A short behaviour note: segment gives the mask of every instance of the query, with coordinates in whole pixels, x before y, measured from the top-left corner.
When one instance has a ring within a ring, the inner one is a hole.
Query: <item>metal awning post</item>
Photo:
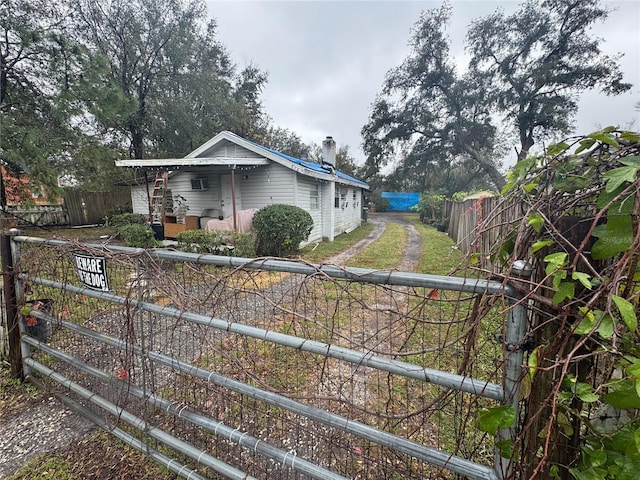
[[[235,171],[236,165],[231,166],[231,190],[232,202],[233,222],[233,226],[234,232],[237,232],[236,198],[235,191]]]
[[[151,220],[153,216],[151,197],[151,193],[149,191],[149,183],[148,178],[147,171],[148,170],[144,169],[144,174],[145,188],[147,197],[149,216],[149,223],[151,223]]]

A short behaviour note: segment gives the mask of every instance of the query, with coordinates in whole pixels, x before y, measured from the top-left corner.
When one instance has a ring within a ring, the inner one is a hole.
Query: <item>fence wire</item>
[[[319,267],[306,274],[197,263],[204,257],[183,254],[174,259],[157,259],[145,252],[92,249],[82,244],[20,243],[20,271],[27,305],[34,310],[24,319],[34,360],[143,421],[138,430],[126,429],[149,447],[166,452],[167,444],[153,434],[157,428],[191,444],[199,453],[174,451],[174,456],[204,477],[215,478],[214,467],[202,459],[207,454],[255,478],[373,478],[380,479],[456,477],[449,469],[429,464],[412,445],[430,447],[454,455],[490,468],[494,461],[494,439],[475,428],[477,410],[500,402],[425,381],[424,367],[483,380],[478,391],[502,384],[504,306],[490,306],[483,295],[420,287],[370,283],[332,277]],[[80,283],[73,254],[106,257],[109,291],[94,294]],[[49,380],[48,385],[102,416],[102,409],[70,388]],[[111,424],[123,427],[123,413],[110,415]]]

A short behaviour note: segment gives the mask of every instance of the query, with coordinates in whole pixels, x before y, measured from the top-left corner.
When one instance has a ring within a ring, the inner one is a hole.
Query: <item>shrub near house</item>
[[[264,207],[257,212],[253,219],[253,224],[256,234],[256,253],[261,256],[288,256],[298,252],[300,243],[307,239],[313,227],[313,220],[310,214],[301,208],[295,206],[280,204],[275,204]]]

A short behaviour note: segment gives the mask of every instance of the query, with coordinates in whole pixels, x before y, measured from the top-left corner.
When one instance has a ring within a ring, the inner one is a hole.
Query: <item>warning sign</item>
[[[106,264],[106,258],[102,257],[97,257],[74,254],[79,278],[82,283],[88,287],[99,290],[105,291],[109,290],[107,277]]]

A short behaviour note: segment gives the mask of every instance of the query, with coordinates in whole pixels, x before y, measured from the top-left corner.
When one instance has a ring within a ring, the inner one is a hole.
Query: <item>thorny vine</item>
[[[485,218],[477,230],[480,236],[499,230],[498,240],[486,252],[473,252],[468,255],[468,264],[519,289],[531,311],[528,337],[533,343],[521,383],[524,413],[520,419],[520,435],[513,456],[519,466],[513,474],[523,478],[573,478],[578,479],[635,478],[640,468],[640,335],[636,316],[640,295],[640,134],[609,128],[550,146],[545,155],[530,157],[519,162],[510,173],[498,205]],[[525,260],[532,273],[528,279],[513,275],[508,268],[517,260]],[[488,253],[491,267],[479,267]]]

